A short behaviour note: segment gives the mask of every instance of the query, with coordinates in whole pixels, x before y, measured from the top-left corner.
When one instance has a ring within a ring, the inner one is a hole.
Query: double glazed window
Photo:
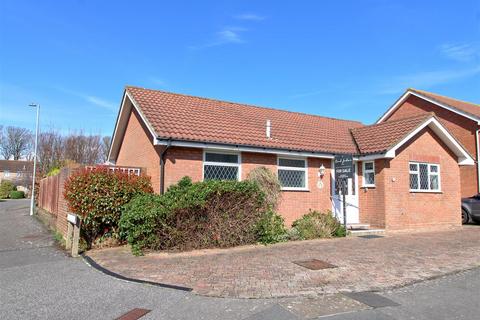
[[[419,192],[434,191],[440,191],[440,166],[437,164],[411,162],[409,163],[410,185],[410,190]]]
[[[366,187],[374,187],[375,185],[375,169],[374,162],[372,161],[370,162],[363,162],[363,186]]]
[[[278,178],[283,190],[307,190],[307,164],[306,159],[280,158],[278,158]]]
[[[239,180],[240,174],[240,161],[239,154],[231,153],[209,152],[204,152],[203,177],[204,180]]]

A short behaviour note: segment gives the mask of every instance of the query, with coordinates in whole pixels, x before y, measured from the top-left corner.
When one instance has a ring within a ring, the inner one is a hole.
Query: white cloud
[[[248,29],[241,27],[225,27],[216,33],[214,41],[209,42],[201,45],[191,46],[187,47],[190,49],[197,50],[202,49],[219,46],[229,44],[240,44],[247,42],[242,37],[242,33],[248,30]]]
[[[266,19],[266,17],[252,13],[243,13],[245,14],[241,14],[234,16],[234,18],[240,20],[257,21],[261,21]]]
[[[467,78],[480,74],[480,66],[470,68],[445,70],[436,71],[420,72],[413,74],[395,77],[391,79],[387,85],[382,85],[378,91],[379,94],[394,94],[402,92],[407,88],[410,87],[425,89],[438,85],[448,83]]]
[[[440,46],[439,49],[444,56],[455,61],[466,62],[472,61],[480,56],[480,44],[476,43],[458,43],[456,44],[448,43]]]
[[[60,87],[53,87],[56,89],[65,93],[67,93],[78,97],[89,103],[102,108],[106,109],[110,111],[117,111],[118,107],[118,105],[102,98],[92,95]]]

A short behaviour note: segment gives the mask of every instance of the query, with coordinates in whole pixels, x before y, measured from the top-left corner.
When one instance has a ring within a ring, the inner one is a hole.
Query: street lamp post
[[[28,105],[31,107],[35,107],[36,109],[36,126],[35,137],[34,158],[33,174],[32,185],[31,199],[30,210],[31,217],[34,213],[34,207],[35,187],[36,168],[37,156],[38,135],[39,131],[39,118],[40,106],[41,105],[32,103],[32,104]]]

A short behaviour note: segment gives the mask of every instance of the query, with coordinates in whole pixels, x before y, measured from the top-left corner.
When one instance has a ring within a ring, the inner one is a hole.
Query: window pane
[[[438,177],[438,175],[431,175],[430,178],[430,186],[431,190],[439,190]]]
[[[287,170],[279,169],[278,172],[278,176],[280,183],[282,187],[299,188],[305,188],[305,171],[293,170]]]
[[[234,166],[225,166],[209,165],[205,165],[204,168],[204,180],[237,180],[238,172],[238,167]]]
[[[279,166],[294,167],[304,168],[305,166],[305,160],[293,159],[288,159],[280,158],[279,161]]]
[[[206,153],[205,156],[205,160],[208,162],[217,162],[234,163],[238,163],[238,155],[234,154],[230,154],[212,153]]]
[[[429,188],[428,169],[428,165],[426,164],[419,164],[419,169],[420,185],[420,189],[423,190],[428,190]]]
[[[418,171],[418,164],[412,163],[408,166],[410,167],[410,171]]]
[[[370,185],[376,184],[375,183],[374,177],[375,177],[373,172],[369,172],[364,175],[365,177],[365,184]]]
[[[430,172],[434,172],[434,173],[438,172],[438,166],[436,165],[430,165]]]
[[[373,162],[366,162],[365,164],[365,168],[366,172],[368,170],[373,170]]]
[[[410,189],[414,190],[418,189],[418,178],[417,180],[418,175],[416,174],[410,174]]]

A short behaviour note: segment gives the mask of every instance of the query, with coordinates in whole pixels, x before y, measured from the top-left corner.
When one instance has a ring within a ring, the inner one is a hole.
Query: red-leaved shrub
[[[81,234],[90,249],[92,244],[97,238],[105,236],[117,237],[118,231],[118,223],[121,216],[123,206],[131,200],[134,196],[145,193],[153,193],[150,177],[144,175],[142,176],[131,175],[121,172],[113,172],[104,167],[97,167],[99,168],[80,169],[70,176],[65,183],[65,187],[64,196],[68,203],[69,210],[82,218]]]

